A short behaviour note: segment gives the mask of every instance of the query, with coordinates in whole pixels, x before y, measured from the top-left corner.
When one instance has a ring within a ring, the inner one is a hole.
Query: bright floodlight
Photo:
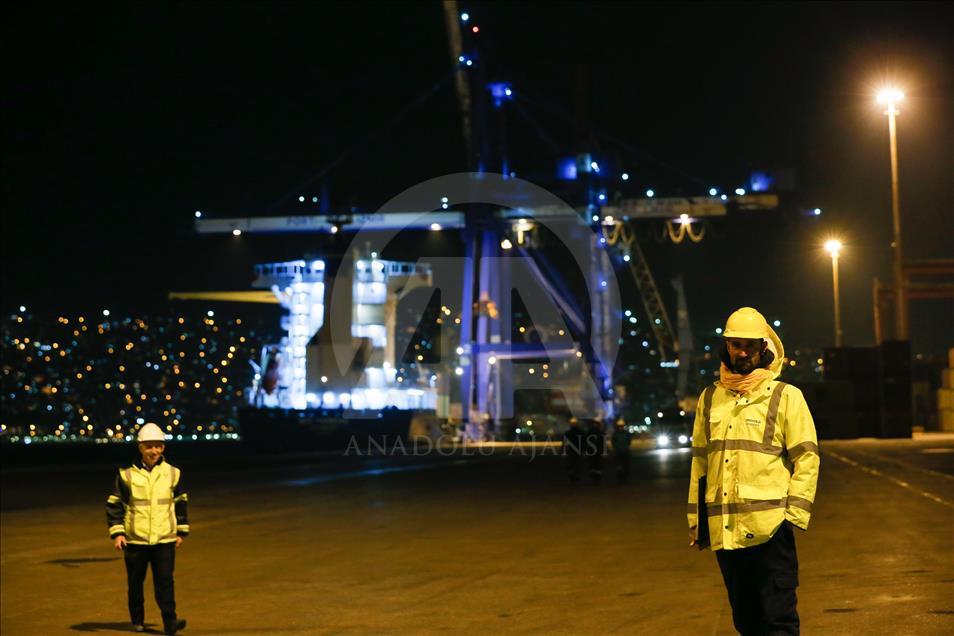
[[[241,230],[236,228],[237,229],[233,229],[232,234],[235,236],[239,236],[243,233],[242,232]]]
[[[837,256],[842,248],[842,242],[836,239],[827,240],[824,246],[826,251],[833,256]]]
[[[903,100],[904,98],[904,93],[899,89],[895,87],[887,87],[878,92],[877,101],[880,104],[893,105]]]

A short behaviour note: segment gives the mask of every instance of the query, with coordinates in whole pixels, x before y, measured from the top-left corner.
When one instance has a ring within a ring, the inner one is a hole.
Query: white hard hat
[[[143,442],[156,441],[165,442],[165,435],[159,426],[153,423],[148,423],[140,428],[137,438],[137,442]]]

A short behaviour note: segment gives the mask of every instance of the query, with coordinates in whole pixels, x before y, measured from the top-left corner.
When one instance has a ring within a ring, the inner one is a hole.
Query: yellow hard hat
[[[743,307],[732,313],[727,320],[722,336],[729,338],[766,339],[770,337],[770,329],[767,322],[762,314],[755,309],[750,307]]]

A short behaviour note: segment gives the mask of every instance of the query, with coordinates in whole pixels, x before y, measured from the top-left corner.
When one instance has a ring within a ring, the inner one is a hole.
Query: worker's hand
[[[175,547],[178,548],[182,545],[184,539],[181,535],[176,537],[176,542]]]
[[[689,529],[689,548],[694,546],[700,551],[705,549],[706,547],[696,542],[695,529]]]
[[[114,548],[120,551],[124,550],[127,544],[125,535],[118,535],[114,540]]]

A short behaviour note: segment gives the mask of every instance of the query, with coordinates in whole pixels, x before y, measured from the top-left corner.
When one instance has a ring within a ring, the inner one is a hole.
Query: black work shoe
[[[180,630],[184,629],[186,626],[186,620],[181,618],[176,620],[175,624],[165,626],[165,634],[170,635],[176,634]]]

